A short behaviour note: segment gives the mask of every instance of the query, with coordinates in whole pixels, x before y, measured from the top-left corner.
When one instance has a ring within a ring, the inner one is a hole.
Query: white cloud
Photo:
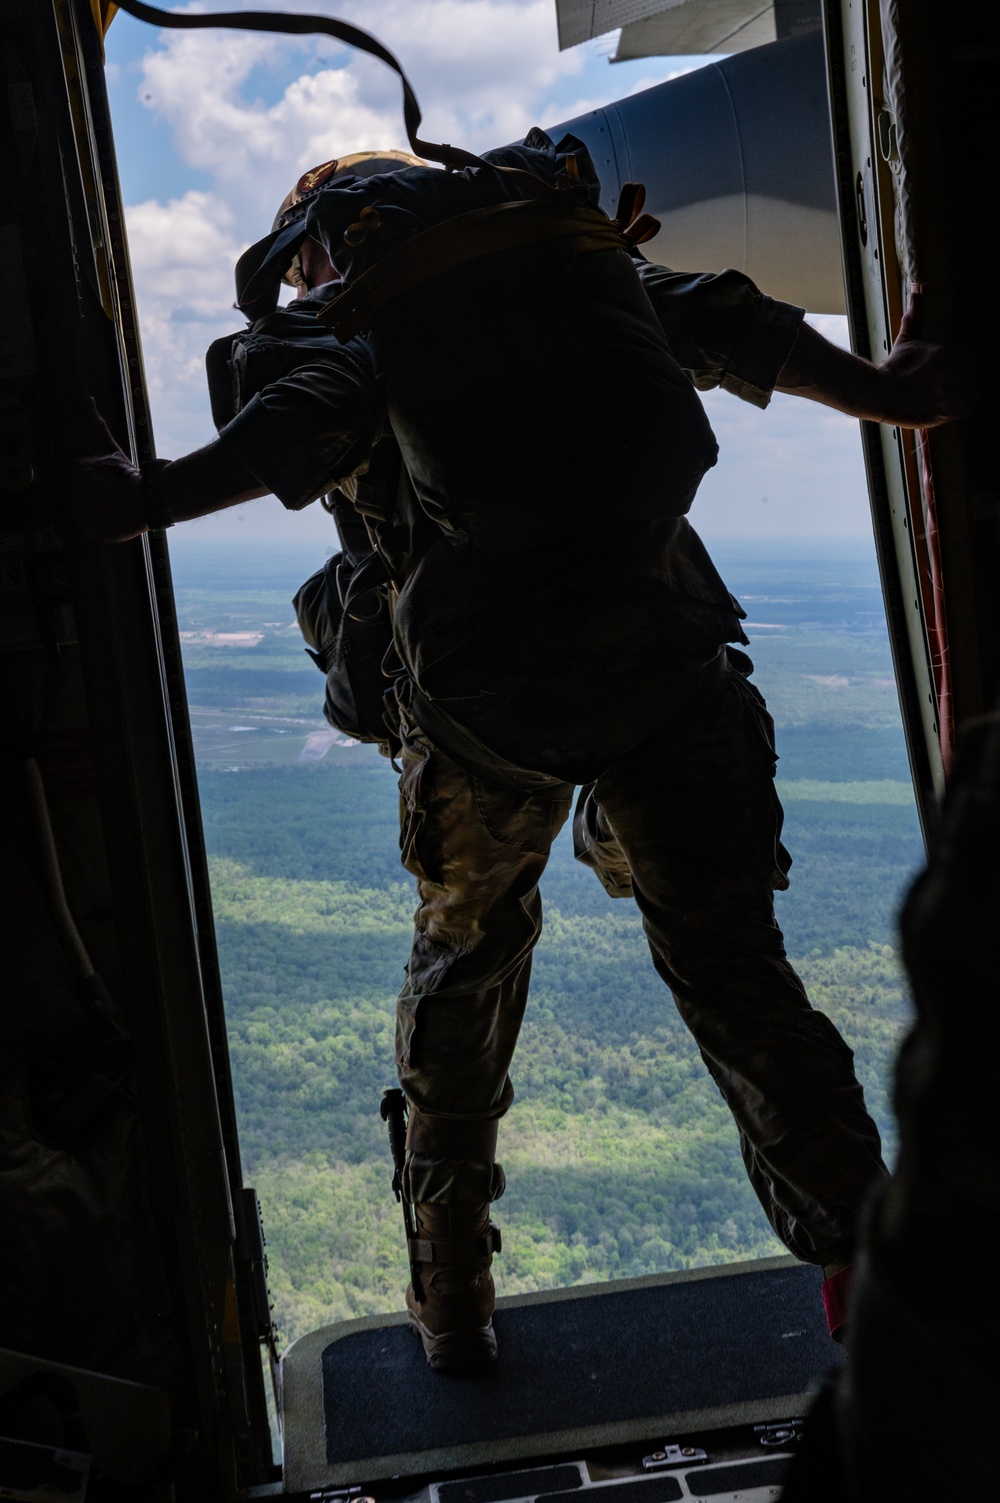
[[[328,69],[296,78],[271,106],[243,94],[248,78],[259,67],[280,62],[271,39],[239,36],[235,49],[201,33],[180,33],[144,60],[142,94],[154,112],[169,123],[178,155],[191,167],[209,173],[234,216],[258,229],[262,215],[268,221],[295,178],[307,167],[332,156],[402,134],[396,109],[394,118],[359,101],[359,80],[353,71]]]
[[[383,64],[330,42],[247,33],[201,31],[162,33],[140,62],[139,99],[170,127],[177,152],[190,167],[210,173],[221,191],[241,199],[237,214],[259,213],[279,201],[298,172],[332,156],[380,145],[406,145],[398,80]],[[550,0],[427,0],[417,4],[385,1],[340,6],[345,17],[391,41],[406,67],[424,109],[423,135],[480,150],[520,136],[536,122],[555,81],[580,74],[586,58],[578,51],[560,54],[554,47],[554,14]],[[299,66],[303,70],[270,100],[260,95],[268,83]],[[317,55],[337,65],[315,69]]]
[[[232,214],[220,196],[191,190],[181,198],[164,204],[151,200],[130,207],[127,214],[131,257],[141,320],[147,378],[159,421],[159,445],[165,454],[175,453],[202,443],[212,435],[204,370],[204,352],[213,339],[240,326],[242,316],[232,311],[234,262],[246,244],[235,239]]]
[[[231,289],[233,257],[243,248],[233,237],[231,211],[218,195],[191,190],[180,199],[163,204],[153,199],[130,207],[128,227],[131,252],[135,268],[147,286],[148,293],[170,302],[177,310],[191,310],[204,317],[217,312],[223,288]]]
[[[822,336],[832,343],[847,350],[850,346],[850,341],[847,316],[832,314],[808,314],[807,320]]]

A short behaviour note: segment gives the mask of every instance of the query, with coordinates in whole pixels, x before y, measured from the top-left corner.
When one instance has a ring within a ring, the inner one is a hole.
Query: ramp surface
[[[801,1412],[810,1381],[833,1365],[838,1357],[823,1321],[819,1271],[782,1258],[502,1299],[495,1320],[500,1350],[496,1366],[467,1375],[431,1372],[403,1315],[371,1318],[325,1328],[296,1341],[282,1360],[285,1489],[299,1491],[470,1467],[734,1425],[764,1422]]]

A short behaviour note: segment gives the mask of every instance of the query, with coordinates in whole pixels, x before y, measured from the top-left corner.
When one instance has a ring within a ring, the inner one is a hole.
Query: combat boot
[[[490,1203],[504,1191],[503,1170],[494,1160],[497,1131],[496,1121],[432,1117],[411,1108],[407,1128],[404,1194],[408,1202],[408,1251],[412,1276],[405,1298],[412,1330],[421,1338],[428,1364],[435,1369],[471,1367],[495,1360],[497,1345],[492,1323],[495,1293],[491,1269],[493,1254],[501,1249],[500,1231],[490,1222]]]
[[[496,1358],[497,1344],[492,1322],[496,1291],[491,1271],[492,1254],[501,1250],[500,1232],[489,1220],[489,1203],[476,1205],[459,1202],[444,1204],[425,1202],[412,1205],[413,1221],[417,1235],[409,1244],[412,1278],[405,1295],[411,1328],[420,1336],[429,1365],[434,1369],[470,1367],[490,1362]]]

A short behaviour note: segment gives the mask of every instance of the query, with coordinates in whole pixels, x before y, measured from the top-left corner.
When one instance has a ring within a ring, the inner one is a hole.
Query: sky
[[[158,452],[170,459],[213,437],[202,357],[213,339],[246,326],[233,307],[233,264],[242,250],[269,230],[277,206],[302,171],[329,158],[376,146],[405,145],[397,77],[382,65],[323,38],[288,38],[228,31],[160,32],[118,12],[106,41],[107,74]],[[554,0],[339,0],[334,10],[317,0],[254,0],[254,7],[334,14],[374,32],[401,59],[422,104],[425,136],[479,150],[521,138],[532,125],[550,126],[685,72],[711,59],[666,57],[613,65],[614,35],[559,53]],[[797,399],[777,396],[764,413],[722,392],[704,398],[723,453],[697,496],[691,520],[706,539],[771,536],[860,538],[871,534],[858,425],[840,415]],[[290,515],[272,498],[182,526],[186,542],[312,536],[329,541],[330,521],[317,506]],[[845,320],[821,315],[812,320],[830,339],[846,342]],[[251,9],[232,0],[224,9]]]

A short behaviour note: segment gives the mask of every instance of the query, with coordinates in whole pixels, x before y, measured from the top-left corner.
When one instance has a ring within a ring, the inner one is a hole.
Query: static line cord
[[[79,981],[88,981],[95,976],[95,968],[77,927],[66,898],[60,863],[51,823],[45,789],[37,763],[32,756],[20,763],[26,787],[27,801],[37,841],[38,854],[41,858],[44,886],[49,899],[52,915]]]
[[[458,147],[425,141],[418,134],[423,116],[414,91],[399,62],[391,52],[369,33],[344,21],[313,15],[296,15],[255,11],[196,14],[165,11],[139,0],[116,0],[117,8],[148,24],[175,29],[197,29],[220,28],[297,35],[325,35],[377,58],[397,73],[401,81],[403,96],[403,115],[410,146],[417,156],[439,162],[450,168],[482,165],[482,159]]]

